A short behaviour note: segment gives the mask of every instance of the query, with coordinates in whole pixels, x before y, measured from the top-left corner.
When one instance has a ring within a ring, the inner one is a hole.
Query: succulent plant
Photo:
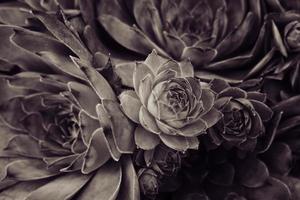
[[[0,8],[0,200],[27,200],[41,199],[50,200],[76,199],[93,200],[144,200],[281,200],[300,199],[300,161],[299,152],[300,110],[298,105],[300,101],[300,3],[296,0],[173,0],[1,0]]]
[[[158,174],[154,170],[150,169],[143,168],[142,170],[141,168],[138,174],[141,191],[147,198],[155,199],[156,196],[159,192],[159,186],[160,184]]]
[[[213,107],[215,96],[211,89],[194,77],[193,68],[190,62],[186,62],[180,64],[173,60],[165,60],[159,57],[154,50],[143,63],[137,62],[132,78],[134,90],[126,90],[121,93],[119,97],[124,113],[133,121],[139,124],[135,131],[135,141],[138,146],[143,149],[148,150],[155,148],[161,141],[167,146],[176,150],[183,151],[190,149],[197,149],[199,143],[197,137],[199,135],[205,133],[206,129],[214,125],[223,115]]]
[[[232,87],[225,81],[219,79],[215,79],[210,82],[212,90],[217,93],[217,95],[214,107],[223,113],[223,118],[214,126],[208,130],[211,139],[211,143],[217,146],[223,144],[228,148],[235,147],[243,151],[252,151],[255,149],[257,142],[257,138],[265,134],[265,130],[264,123],[269,121],[272,118],[273,112],[265,103],[266,99],[266,95],[258,92],[247,92],[237,87]]]
[[[29,13],[30,17],[40,21],[50,32],[45,33],[10,25],[0,25],[1,38],[4,40],[0,47],[1,66],[7,66],[7,71],[0,76],[0,87],[2,93],[0,99],[0,116],[1,142],[0,161],[1,177],[0,186],[1,190],[0,197],[6,199],[70,199],[74,198],[81,199],[107,199],[139,199],[138,179],[131,158],[127,154],[132,153],[135,149],[133,133],[134,128],[132,123],[122,112],[113,89],[103,76],[96,70],[92,55],[78,36],[74,33],[55,15],[34,11],[33,13]]]
[[[271,3],[271,0],[268,5],[273,12],[267,15],[266,18],[270,24],[270,28],[272,31],[273,42],[269,44],[270,48],[276,48],[279,50],[280,54],[273,57],[270,62],[263,71],[262,75],[269,79],[278,80],[282,80],[286,88],[290,88],[292,90],[287,92],[298,93],[300,88],[299,81],[299,54],[299,40],[300,34],[298,30],[300,19],[299,6],[296,2],[292,1],[279,1]]]
[[[156,49],[160,55],[178,60],[190,59],[197,68],[209,64],[206,69],[217,69],[231,67],[238,67],[240,62],[245,63],[252,59],[250,55],[257,56],[257,52],[260,41],[257,39],[259,34],[262,21],[262,10],[260,1],[215,1],[213,2],[205,0],[197,1],[168,1],[170,0],[156,1],[148,0],[128,2],[124,1],[106,1],[104,0],[97,3],[97,19],[111,37],[120,44],[130,50],[146,56],[152,49]],[[247,47],[248,52],[241,55],[239,50]],[[252,34],[248,34],[250,29]],[[210,66],[209,62],[213,62]]]

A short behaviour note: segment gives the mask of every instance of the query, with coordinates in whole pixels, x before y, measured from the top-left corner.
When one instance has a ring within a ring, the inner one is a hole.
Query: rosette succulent
[[[179,175],[182,165],[182,159],[186,155],[180,151],[177,151],[168,147],[163,144],[160,144],[151,150],[147,150],[137,149],[134,155],[134,159],[136,166],[139,170],[138,174],[142,175],[145,171],[147,177],[151,174],[152,185],[154,180],[157,187],[152,187],[152,192],[146,191],[142,192],[145,198],[152,199],[163,199],[168,197],[164,197],[160,194],[165,194],[176,191],[180,187],[181,183],[179,179]],[[145,180],[139,179],[141,184],[146,184]],[[155,193],[153,190],[155,188]]]
[[[209,135],[211,139],[211,143],[218,146],[222,144],[228,148],[235,147],[243,151],[252,151],[255,149],[257,142],[257,138],[265,134],[265,129],[264,123],[269,121],[272,117],[273,112],[265,103],[266,99],[266,95],[258,92],[247,92],[237,87],[232,87],[225,81],[219,79],[215,79],[210,82],[212,90],[217,93],[217,96],[214,107],[221,111],[223,113],[223,117],[216,125],[209,129]]]
[[[273,56],[272,59],[267,66],[266,66],[262,75],[270,79],[277,80],[282,80],[283,84],[282,85],[291,89],[288,92],[298,93],[300,88],[299,75],[299,67],[300,33],[299,31],[300,27],[300,13],[299,4],[294,1],[270,1],[267,5],[272,12],[268,14],[266,18],[270,24],[270,29],[272,29],[273,34],[273,41],[269,46],[269,48],[276,48],[280,51],[280,55]]]
[[[247,62],[257,56],[260,40],[258,36],[260,31],[262,18],[262,10],[260,1],[239,1],[221,0],[213,1],[205,0],[195,1],[183,0],[175,1],[167,0],[157,1],[147,0],[127,2],[128,1],[109,1],[103,0],[96,3],[98,20],[102,26],[113,39],[124,47],[139,54],[147,55],[152,49],[156,49],[159,54],[166,57],[170,57],[178,61],[183,60],[190,59],[196,67],[206,66],[209,63],[214,62],[206,67],[209,69],[215,69],[236,67],[242,63]]]
[[[214,125],[223,115],[213,107],[215,99],[215,95],[207,84],[200,82],[200,80],[194,77],[193,68],[190,62],[178,63],[173,60],[166,60],[159,57],[154,50],[144,62],[137,62],[134,70],[132,79],[134,90],[127,90],[122,92],[119,97],[123,111],[129,118],[138,124],[135,130],[135,141],[138,146],[143,149],[148,150],[155,148],[161,141],[167,146],[176,150],[184,151],[191,148],[193,149],[197,148],[199,143],[197,137],[199,135],[205,133],[206,129]]]
[[[40,12],[29,13],[30,17],[40,22],[48,31],[44,33],[23,28],[13,25],[0,25],[0,35],[2,42],[0,46],[0,66],[7,70],[0,75],[0,133],[1,137],[0,148],[0,199],[52,199],[117,199],[139,199],[138,181],[130,156],[125,154],[132,153],[135,149],[133,133],[134,129],[133,125],[126,116],[122,113],[114,91],[106,80],[94,67],[99,67],[93,61],[93,56],[77,34],[69,29],[67,25],[56,16]]]
[[[299,13],[300,9],[299,4],[293,1],[271,1],[267,3],[267,7],[270,9],[271,13],[267,15],[267,20],[272,20],[272,28],[274,39],[275,45],[279,48],[281,52],[284,56],[288,56],[288,53],[292,54],[300,51],[300,31],[299,33],[300,26],[300,17]]]
[[[159,179],[159,175],[154,170],[145,168],[142,168],[138,173],[140,188],[141,188],[141,192],[149,199],[155,199],[157,194],[159,193],[159,186],[160,184]]]
[[[135,157],[135,162],[137,166],[147,168],[145,167],[149,167],[151,168],[158,172],[161,176],[176,176],[179,171],[180,171],[181,167],[181,162],[182,158],[184,155],[179,151],[177,151],[166,146],[162,144],[158,145],[155,149],[151,150],[143,150],[141,149],[137,150]]]

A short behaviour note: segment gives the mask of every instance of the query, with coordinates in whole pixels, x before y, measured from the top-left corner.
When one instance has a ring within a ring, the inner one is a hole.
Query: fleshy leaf
[[[214,59],[217,54],[217,52],[215,49],[211,49],[209,48],[205,49],[198,47],[185,47],[182,54],[182,59],[186,59],[191,60],[191,61],[196,67],[200,67],[205,64],[206,64]]]
[[[147,106],[148,102],[148,99],[151,93],[152,87],[152,79],[151,75],[148,74],[148,75],[141,80],[140,79],[139,89],[139,93],[138,93],[140,97],[140,99],[143,105],[146,106]]]
[[[43,199],[43,200],[64,199],[70,199],[91,179],[91,175],[84,175],[76,173],[69,173],[67,174],[59,177],[55,179],[34,191],[28,196],[24,199],[27,200],[38,200]]]
[[[169,59],[167,60],[160,65],[156,72],[156,74],[158,74],[166,70],[172,70],[176,72],[177,72],[177,76],[180,77],[181,75],[181,70],[179,65],[180,64],[175,61],[176,60]]]
[[[12,42],[11,37],[15,34],[14,29],[13,27],[3,26],[4,25],[0,26],[0,30],[1,40],[2,42],[0,46],[0,58],[4,60],[7,60],[12,63],[18,65],[22,68],[26,70],[35,71],[51,72],[52,71],[50,66],[37,55],[20,47],[16,44]]]
[[[135,141],[137,146],[145,150],[148,150],[153,149],[160,143],[160,139],[159,139],[158,135],[157,135],[146,130],[143,127],[139,126],[135,129]]]
[[[22,98],[21,98],[15,97],[17,98],[10,98],[10,100],[4,102],[0,105],[0,109],[1,113],[0,115],[3,122],[7,123],[9,127],[13,127],[15,129],[24,130],[24,126],[20,123],[20,120],[26,117],[26,113],[22,107]],[[8,99],[9,97],[11,95],[4,90],[3,89],[4,95],[7,94]],[[15,93],[18,94],[18,92]],[[1,84],[0,86],[1,88]]]
[[[91,55],[82,42],[61,22],[54,16],[41,12],[34,11],[33,14],[45,25],[48,30],[62,42],[72,50],[81,59],[87,62],[91,61]]]
[[[214,108],[212,108],[209,112],[202,116],[201,115],[201,119],[205,121],[207,125],[207,128],[209,128],[216,124],[223,116],[223,114],[221,112]]]
[[[139,113],[139,120],[142,126],[147,130],[153,133],[159,134],[161,132],[157,125],[157,124],[154,117],[151,114],[145,107],[141,106]]]
[[[183,40],[179,37],[171,34],[165,31],[164,30],[163,35],[164,37],[166,42],[165,43],[167,44],[165,44],[167,48],[166,48],[169,54],[173,56],[172,57],[176,59],[180,59],[182,55],[182,52],[185,48],[185,44]],[[186,58],[188,57],[183,57]]]
[[[283,111],[283,117],[293,116],[294,115],[298,115],[300,112],[300,106],[298,106],[300,102],[300,95],[298,95],[287,99],[280,102],[276,105],[273,108],[274,111]]]
[[[237,164],[236,168],[238,180],[239,180],[241,184],[245,186],[250,188],[254,188],[262,186],[265,182],[269,176],[269,172],[267,166],[261,161],[255,158],[247,158],[246,160],[242,160]]]
[[[119,97],[121,104],[120,104],[123,111],[126,115],[128,117],[133,121],[137,123],[139,123],[139,114],[140,108],[142,105],[140,101],[135,92],[135,91],[130,90],[126,90],[119,95]]]
[[[92,135],[94,131],[100,127],[100,123],[99,123],[98,119],[88,114],[85,110],[81,110],[79,114],[79,118],[81,123],[82,135],[85,143],[88,144]]]
[[[219,93],[227,88],[231,87],[230,86],[224,79],[215,79],[217,78],[213,79],[210,83],[210,86],[213,91],[217,93]]]
[[[266,94],[257,92],[248,92],[247,94],[247,98],[250,99],[256,100],[261,102],[265,102],[266,100]]]
[[[183,61],[179,63],[179,64],[181,71],[181,76],[184,77],[194,77],[194,68],[191,62],[192,61],[186,60],[188,61]]]
[[[164,44],[163,43],[162,33],[163,27],[159,11],[155,6],[153,2],[147,0],[143,0],[141,1],[134,1],[133,6],[133,13],[137,23],[146,34],[152,36],[152,38],[160,44]],[[139,17],[142,16],[144,17]]]
[[[139,91],[141,81],[148,75],[153,75],[152,71],[150,69],[146,64],[139,62],[137,62],[133,73],[133,82],[134,88],[135,90],[138,95],[139,96],[140,96]]]
[[[178,129],[180,130],[179,133],[180,135],[188,137],[193,137],[197,136],[201,134],[208,128],[208,123],[210,123],[209,125],[210,125],[216,122],[215,121],[207,122],[204,120],[203,120],[200,118],[194,122],[185,126],[185,127]],[[210,114],[214,114],[219,115],[216,117],[220,117],[219,112],[215,112]],[[207,114],[207,119],[209,120],[208,118],[212,116],[208,115]],[[214,119],[215,120],[219,118]]]
[[[93,67],[89,66],[88,66],[83,63],[78,59],[74,57],[71,57],[71,58],[76,65],[83,71],[89,81],[89,82],[91,86],[95,91],[101,100],[106,99],[112,100],[116,100],[117,99],[115,94],[112,88],[105,78],[97,71]]]
[[[149,54],[153,49],[157,50],[159,54],[167,56],[165,55],[167,54],[156,45],[145,35],[136,27],[135,26],[131,27],[113,16],[104,14],[106,15],[101,15],[98,19],[99,21],[115,40],[125,47],[133,51],[144,54],[145,55]]]
[[[186,141],[187,140],[189,146],[188,149],[191,149],[198,150],[200,142],[199,141],[197,137],[186,137]]]
[[[2,191],[0,194],[1,199],[5,200],[7,199],[12,200],[24,200],[24,197],[28,196],[30,193],[47,183],[47,181],[43,180],[39,180],[41,181],[25,182],[21,182],[10,187]]]
[[[116,198],[121,185],[122,175],[121,167],[118,162],[114,162],[110,161],[112,162],[107,163],[96,171],[96,173],[92,178],[91,180],[85,187],[79,195],[77,199],[80,200],[92,200],[96,198],[99,200],[115,199]]]
[[[180,151],[184,151],[188,149],[190,145],[189,144],[185,137],[181,136],[176,136],[164,134],[160,134],[159,136],[164,144],[173,149]]]
[[[264,122],[268,121],[272,118],[273,114],[273,111],[265,104],[259,101],[255,100],[250,100],[257,113],[259,114],[261,118]]]
[[[82,168],[82,173],[87,174],[88,174],[102,166],[111,158],[109,148],[102,128],[99,128],[94,131],[88,145],[88,149],[85,156],[84,161]]]
[[[155,119],[156,123],[158,127],[161,131],[163,133],[164,133],[168,135],[175,135],[179,133],[179,130],[169,125],[164,122],[157,119]]]
[[[165,60],[167,59],[161,58],[163,57],[158,56],[156,50],[154,49],[147,57],[144,62],[148,67],[152,70],[153,74],[157,74],[157,71],[160,66],[167,61]]]
[[[270,172],[273,173],[282,175],[286,175],[291,169],[292,165],[292,152],[290,148],[287,144],[283,143],[273,143],[269,149],[263,154],[263,158],[264,162],[268,165]]]
[[[134,128],[132,122],[123,114],[118,103],[110,100],[103,100],[103,106],[108,115],[111,120],[111,126],[112,132],[115,142],[117,149],[122,153],[132,153],[135,148],[134,141],[134,134],[133,136]]]
[[[126,155],[122,157],[123,161],[122,166],[122,183],[118,196],[117,200],[128,200],[126,199],[134,200],[138,200],[140,199],[140,195],[139,184],[135,170],[131,159],[130,156]]]
[[[246,30],[250,30],[254,25],[254,20],[255,20],[253,12],[248,12],[247,16],[245,17],[243,21],[239,26],[238,28],[234,29],[231,33],[226,36],[226,38],[219,43],[216,50],[217,50],[218,54],[218,58],[221,57],[228,55],[238,49],[244,42],[249,32]]]
[[[86,79],[82,71],[76,67],[76,66],[69,57],[59,54],[55,52],[45,51],[41,52],[39,52],[39,55],[45,60],[54,64],[57,68],[57,70],[59,70],[65,73],[80,79],[84,80]]]
[[[44,139],[47,133],[46,132],[46,128],[44,123],[43,122],[43,118],[40,113],[32,113],[28,115],[22,120],[22,123],[28,132],[28,134],[36,139]]]
[[[134,87],[133,80],[133,74],[135,69],[136,63],[134,62],[127,62],[129,63],[124,63],[116,64],[114,68],[115,73],[119,76],[123,85],[130,87]]]
[[[246,195],[249,199],[262,200],[287,200],[291,199],[291,194],[289,189],[286,184],[275,178],[269,178],[264,186],[261,187],[256,189],[246,189]]]
[[[4,178],[7,179],[11,179],[21,181],[26,181],[37,180],[52,177],[60,173],[56,171],[51,171],[49,170],[44,162],[40,160],[30,159],[26,159],[28,160],[19,160],[9,163],[6,168],[6,174]],[[4,179],[0,180],[3,181],[3,180]]]
[[[153,85],[155,88],[155,84],[156,85],[161,82],[169,80],[176,77],[177,75],[177,74],[174,70],[170,69],[165,69],[167,70],[162,71],[154,78]],[[152,85],[148,86],[151,87],[151,86]]]
[[[5,24],[10,24],[18,26],[26,26],[28,18],[31,18],[32,16],[30,13],[17,7],[1,5],[0,12],[0,21]]]
[[[2,105],[5,101],[9,101],[8,100],[18,96],[28,95],[33,92],[32,90],[28,89],[21,88],[10,85],[8,80],[3,78],[0,78],[0,91],[2,91],[2,95],[0,97],[0,102]]]
[[[22,132],[19,132],[16,130],[9,128],[7,125],[3,124],[3,122],[1,118],[1,115],[0,117],[0,138],[1,136],[0,145],[0,152],[4,150],[8,145],[10,140],[15,137],[15,136],[19,134],[20,134],[21,136]]]
[[[16,135],[15,137],[11,138],[11,139],[5,148],[5,152],[9,152],[16,155],[20,155],[29,157],[34,158],[42,158],[43,156],[43,155],[40,151],[38,143],[35,139],[27,135]]]
[[[300,124],[300,116],[298,115],[296,116],[287,118],[287,119],[282,121],[279,126],[277,130],[276,135],[278,135],[285,134],[285,133],[289,134],[289,130],[291,130],[296,127]]]
[[[281,53],[282,55],[286,57],[288,56],[287,51],[285,47],[284,43],[277,27],[274,22],[275,21],[270,22],[272,23],[272,31],[274,39],[274,42],[278,49]]]
[[[200,114],[204,114],[206,113],[213,107],[215,99],[215,96],[212,90],[208,89],[202,89],[201,100],[203,104],[204,111]]]
[[[68,84],[69,90],[73,95],[76,99],[79,104],[82,108],[84,110],[90,114],[91,115],[95,117],[97,116],[96,109],[95,109],[100,100],[93,90],[89,87],[85,85],[78,82],[69,82]]]
[[[283,114],[282,112],[275,112],[273,117],[272,120],[269,121],[266,127],[266,133],[258,142],[256,149],[257,152],[262,153],[263,153],[268,150],[272,143],[273,143],[277,129],[278,126]]]
[[[239,88],[234,87],[230,87],[223,90],[223,91],[219,93],[217,97],[219,98],[224,97],[228,97],[241,98],[245,98],[247,97],[247,93],[243,90]]]

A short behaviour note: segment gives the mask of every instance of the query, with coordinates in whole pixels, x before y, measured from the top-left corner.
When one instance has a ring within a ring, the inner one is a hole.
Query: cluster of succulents
[[[1,0],[0,6],[0,200],[154,200],[300,200],[300,1],[293,0],[48,0]]]

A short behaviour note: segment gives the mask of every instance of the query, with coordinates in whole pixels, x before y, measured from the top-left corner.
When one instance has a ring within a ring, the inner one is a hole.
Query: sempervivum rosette
[[[215,79],[210,82],[211,87],[217,94],[217,98],[214,106],[223,113],[223,117],[216,125],[209,129],[209,135],[211,139],[211,143],[218,146],[222,144],[227,148],[235,147],[243,151],[252,151],[255,149],[257,142],[257,138],[265,133],[264,123],[269,121],[272,117],[273,112],[265,103],[266,99],[266,95],[258,92],[247,92],[237,87],[232,87],[225,81],[219,79]]]
[[[54,15],[50,15],[40,12],[34,12],[29,15],[39,20],[48,31],[44,33],[8,25],[0,25],[0,33],[1,37],[0,52],[1,67],[6,68],[6,72],[0,76],[0,127],[1,133],[0,152],[0,169],[1,173],[0,190],[0,199],[52,199],[117,199],[139,199],[138,180],[130,157],[122,154],[132,153],[135,148],[133,134],[133,125],[121,111],[118,101],[113,90],[106,80],[94,67],[102,67],[92,63],[92,55],[85,46],[80,37]]]
[[[135,162],[136,166],[139,170],[138,177],[139,175],[139,182],[141,186],[140,188],[141,192],[145,198],[154,199],[161,199],[164,193],[169,192],[173,192],[177,190],[181,184],[178,175],[181,169],[182,159],[186,155],[181,152],[175,150],[168,147],[163,144],[160,144],[155,148],[151,150],[147,150],[137,149],[135,156]]]
[[[300,89],[299,74],[299,68],[300,36],[300,9],[299,4],[295,1],[270,1],[267,5],[272,13],[268,14],[266,18],[270,23],[270,27],[273,33],[273,41],[272,46],[276,46],[279,51],[280,51],[281,55],[277,55],[273,57],[269,64],[265,67],[264,72],[262,75],[268,77],[269,79],[282,80],[284,85],[285,85],[292,90],[288,92],[298,93]]]
[[[132,78],[134,89],[125,91],[119,96],[124,113],[131,119],[139,125],[135,130],[135,139],[137,146],[143,149],[148,150],[155,148],[161,141],[166,145],[176,150],[184,151],[191,148],[193,149],[197,148],[199,143],[197,137],[199,135],[205,133],[206,129],[214,125],[223,115],[213,107],[215,96],[213,92],[206,83],[201,84],[200,80],[194,77],[193,66],[188,61],[180,64],[173,60],[166,60],[159,57],[154,50],[144,62],[137,62],[133,74]]]
[[[168,0],[156,1],[148,0],[128,2],[124,1],[111,1],[101,0],[97,5],[97,10],[98,20],[110,36],[120,44],[130,50],[146,56],[152,49],[156,49],[160,55],[179,60],[191,59],[196,68],[211,62],[215,62],[207,68],[218,69],[225,67],[236,67],[242,62],[248,61],[257,55],[257,45],[255,45],[260,31],[262,14],[262,10],[260,1],[221,1],[223,0],[211,1],[206,0],[196,1],[183,0],[175,1]]]

